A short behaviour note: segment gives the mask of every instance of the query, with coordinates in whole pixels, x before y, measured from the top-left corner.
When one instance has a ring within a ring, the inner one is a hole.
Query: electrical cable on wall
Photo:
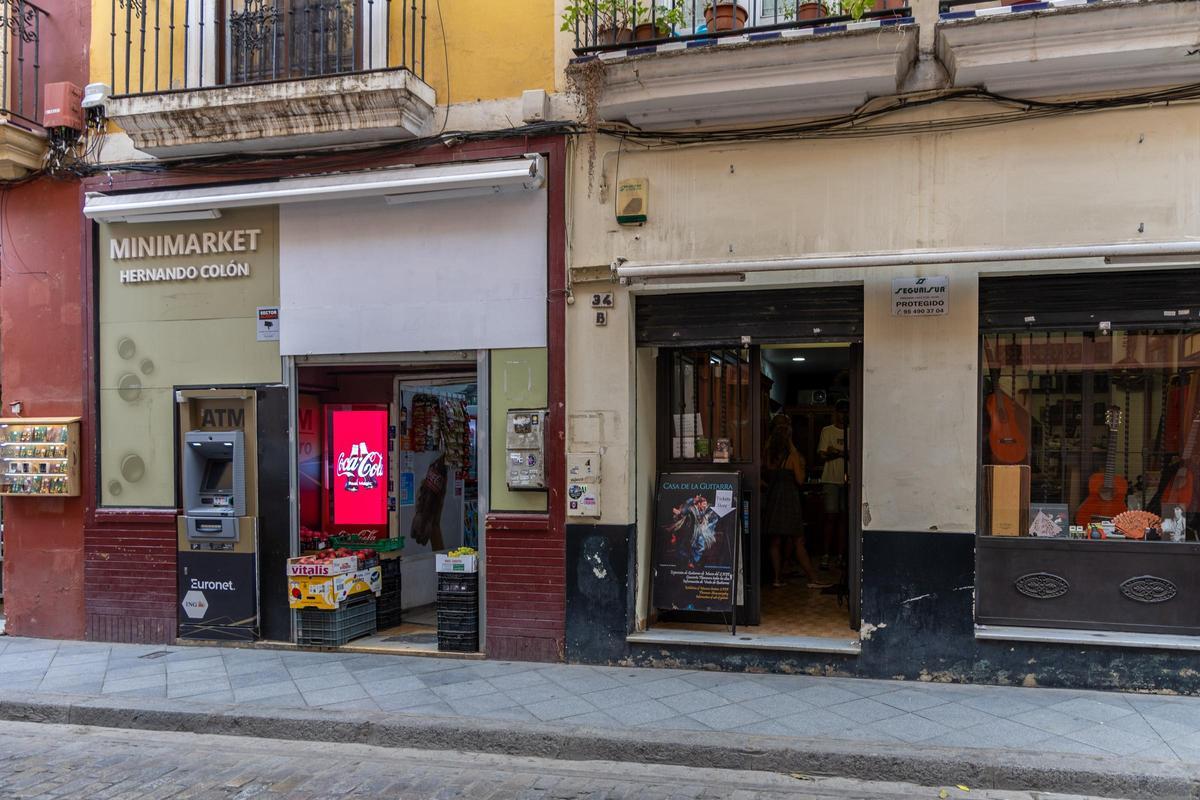
[[[603,124],[596,132],[650,148],[760,141],[871,138],[953,132],[1069,115],[1200,100],[1200,82],[1148,92],[1137,92],[1072,101],[1041,101],[1009,97],[978,88],[953,89],[888,99],[882,104],[877,97],[850,113],[803,122],[772,126],[691,131],[647,131],[625,124]],[[81,177],[108,170],[135,173],[173,172],[182,175],[256,177],[254,166],[262,165],[262,177],[271,177],[280,161],[291,162],[308,172],[330,172],[377,167],[380,158],[417,151],[437,143],[449,145],[494,141],[513,137],[576,136],[587,134],[582,125],[572,121],[547,121],[498,130],[442,132],[436,136],[352,149],[263,154],[231,154],[102,165],[94,163],[102,145],[103,130],[88,128],[82,153],[78,158],[63,158],[55,165],[60,174]],[[985,103],[1005,107],[994,112],[921,121],[883,122],[889,115],[950,102]],[[2,182],[1,187],[35,178],[36,174],[14,182]]]

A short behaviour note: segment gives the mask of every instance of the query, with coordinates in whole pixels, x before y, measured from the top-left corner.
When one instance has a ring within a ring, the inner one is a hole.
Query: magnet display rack
[[[79,464],[79,417],[0,418],[0,496],[27,497],[66,497],[80,495]]]

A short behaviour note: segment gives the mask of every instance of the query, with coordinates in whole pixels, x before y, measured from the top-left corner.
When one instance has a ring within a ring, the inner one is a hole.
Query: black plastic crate
[[[463,652],[479,652],[479,639],[477,633],[467,634],[462,634],[444,633],[439,632],[438,637],[438,650],[442,651]]]
[[[400,626],[402,623],[402,613],[398,608],[394,611],[377,611],[376,620],[377,618],[377,628],[380,630],[385,630],[389,628]]]
[[[469,633],[473,632],[477,634],[479,625],[479,615],[474,612],[454,612],[438,610],[437,623],[439,633]]]
[[[394,577],[398,579],[401,571],[401,558],[380,558],[381,576],[385,582],[390,578]]]
[[[478,594],[478,573],[457,574],[445,573],[438,573],[438,594],[445,592],[456,594]]]
[[[472,596],[454,595],[448,596],[442,595],[438,595],[438,609],[450,610],[450,612],[478,612],[479,608],[479,597]]]
[[[299,614],[297,643],[305,646],[339,647],[355,639],[372,634],[376,631],[376,601],[373,593],[366,592],[350,597],[337,610],[302,609]]]

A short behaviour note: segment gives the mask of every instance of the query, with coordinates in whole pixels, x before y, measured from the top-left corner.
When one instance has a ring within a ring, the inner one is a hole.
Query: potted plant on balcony
[[[748,19],[748,12],[738,0],[707,0],[704,10],[706,28],[707,32],[716,32],[744,29]]]
[[[686,20],[683,7],[678,4],[647,6],[638,0],[634,8],[633,19],[634,25],[634,41],[644,41],[665,38],[670,35],[672,29],[686,24]]]
[[[560,30],[565,32],[583,30],[591,32],[592,36],[584,35],[585,45],[609,45],[629,42],[633,40],[633,30],[630,26],[632,8],[629,0],[569,0],[562,15],[562,23]]]

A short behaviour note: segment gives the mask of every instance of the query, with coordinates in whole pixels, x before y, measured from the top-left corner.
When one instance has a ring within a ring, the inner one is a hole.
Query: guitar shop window
[[[1088,332],[1053,332],[991,333],[983,335],[983,475],[982,531],[985,535],[1044,538],[1165,542],[1197,542],[1197,475],[1200,471],[1200,333],[1138,329]]]

